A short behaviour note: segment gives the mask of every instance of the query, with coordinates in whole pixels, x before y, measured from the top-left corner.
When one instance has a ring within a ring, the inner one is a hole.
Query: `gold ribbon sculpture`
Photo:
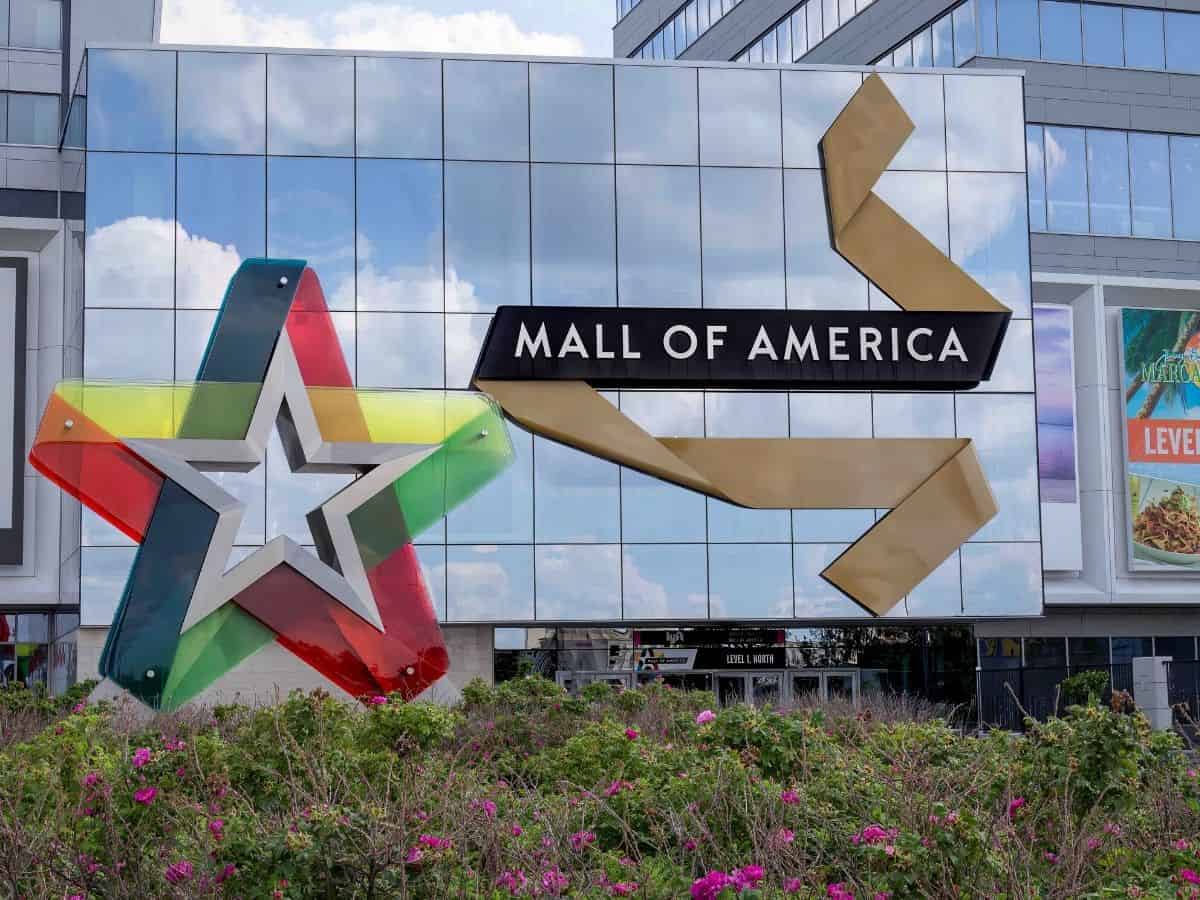
[[[998,511],[971,439],[658,438],[651,436],[583,381],[499,381],[478,379],[475,386],[491,395],[514,421],[533,432],[591,454],[725,501],[749,508],[891,508],[888,513],[821,573],[872,615],[885,615]],[[1008,312],[998,301],[873,192],[875,184],[915,127],[880,77],[871,74],[820,141],[834,248],[906,311]]]

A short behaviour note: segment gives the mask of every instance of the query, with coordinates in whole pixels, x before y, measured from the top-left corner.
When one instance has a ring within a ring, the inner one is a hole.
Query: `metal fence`
[[[1062,713],[1066,705],[1061,695],[1060,685],[1068,677],[1082,672],[1096,670],[1108,672],[1109,680],[1101,699],[1107,705],[1114,689],[1132,692],[1132,663],[1116,663],[1107,665],[1087,665],[982,669],[978,673],[979,707],[979,723],[982,727],[1001,728],[1015,731],[1024,730],[1024,718],[1026,714],[1040,720]]]
[[[1169,703],[1176,712],[1176,719],[1186,721],[1191,719],[1191,723],[1200,722],[1200,660],[1173,660],[1166,663],[1167,673]]]

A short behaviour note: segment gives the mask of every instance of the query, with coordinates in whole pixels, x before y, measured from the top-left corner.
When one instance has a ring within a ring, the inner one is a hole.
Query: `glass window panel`
[[[616,542],[620,535],[620,506],[618,466],[578,450],[541,438],[536,438],[534,446],[535,475],[534,480],[535,515],[535,532],[538,543],[571,542],[600,543]]]
[[[821,0],[822,3],[824,35],[828,36],[834,32],[839,26],[838,0]]]
[[[142,381],[172,381],[174,373],[174,313],[169,310],[88,309],[85,314],[85,329],[87,336],[84,350],[83,373],[85,378],[92,379]],[[139,351],[130,353],[131,336],[137,336]]]
[[[711,24],[710,17],[709,0],[699,0],[698,7],[698,33],[703,34],[708,30]]]
[[[527,63],[468,60],[445,60],[444,65],[444,84],[445,106],[444,120],[446,157],[456,159],[523,161],[529,159],[529,94],[528,67]]]
[[[1163,13],[1158,10],[1126,8],[1122,10],[1124,17],[1125,52],[1125,65],[1132,68],[1164,69],[1164,26]]]
[[[485,546],[447,547],[447,621],[532,621],[534,617],[534,579],[533,546]]]
[[[893,52],[892,63],[893,67],[913,67],[913,55],[911,42],[906,42]]]
[[[174,376],[176,381],[185,382],[195,381],[208,345],[209,338],[217,317],[217,310],[179,309],[175,315],[175,343]]]
[[[807,14],[808,4],[806,4],[795,11],[790,18],[791,26],[791,36],[793,60],[799,60],[807,53],[808,47]]]
[[[1068,637],[1068,648],[1070,664],[1073,667],[1102,665],[1106,667],[1109,663],[1109,638],[1105,637]]]
[[[599,65],[533,63],[530,67],[532,157],[534,161],[611,163],[614,159],[613,104],[613,66]]]
[[[1028,172],[1028,189],[1030,225],[1031,231],[1045,231],[1047,227],[1046,205],[1045,163],[1043,133],[1041,125],[1031,125],[1026,127],[1026,144]]]
[[[1165,26],[1166,69],[1173,72],[1195,73],[1200,72],[1200,58],[1197,54],[1197,48],[1200,48],[1200,15],[1194,12],[1165,12]]]
[[[876,393],[874,397],[873,407],[874,437],[883,438],[955,437],[955,397],[951,394],[904,394]]]
[[[855,16],[855,0],[839,0],[839,24],[844,25]]]
[[[1011,320],[990,379],[982,383],[976,390],[980,392],[1033,392],[1035,388],[1034,379],[1032,321],[1028,319]]]
[[[620,408],[624,414],[649,433],[661,437],[704,437],[704,397],[700,392],[677,391],[621,391]]]
[[[1088,186],[1091,234],[1129,235],[1130,230],[1129,167],[1127,139],[1126,132],[1088,129],[1086,135],[1088,171]]]
[[[955,53],[955,65],[961,65],[976,55],[977,51],[974,4],[972,0],[967,0],[954,9],[953,14]]]
[[[615,71],[616,111],[616,150],[618,163],[695,164],[698,160],[697,87],[697,73],[695,69],[674,67],[617,66]]]
[[[780,63],[789,64],[793,61],[793,50],[791,40],[790,20],[786,19],[776,27],[776,36],[777,58]]]
[[[1191,636],[1154,637],[1154,655],[1169,656],[1177,660],[1192,660],[1196,659],[1195,638]]]
[[[610,165],[533,165],[532,179],[532,229],[533,303],[541,305],[611,306],[616,304],[615,208],[614,169]]]
[[[1041,31],[1041,58],[1051,61],[1073,63],[1082,62],[1080,3],[1057,0],[1041,0],[1040,7]]]
[[[782,85],[784,165],[797,168],[820,169],[819,142],[834,120],[861,85],[862,74],[852,72],[796,71],[785,71],[781,73]]]
[[[789,411],[790,423],[790,436],[800,438],[827,437],[843,438],[872,436],[871,394],[812,392],[791,394]]]
[[[417,545],[415,548],[423,579],[429,591],[430,597],[437,619],[442,622],[446,621],[446,582],[447,578],[446,547],[438,545]]]
[[[1155,237],[1170,237],[1172,233],[1171,182],[1168,135],[1131,132],[1129,138],[1131,160],[1132,228],[1134,236]]]
[[[674,48],[673,52],[669,52],[669,58],[673,59],[678,57],[684,50],[688,44],[685,31],[685,15],[681,11],[675,18],[673,23],[674,41]]]
[[[356,59],[356,140],[358,156],[387,157],[438,158],[442,156],[442,67],[439,59],[412,59],[377,57]]]
[[[133,150],[171,152],[175,149],[175,104],[176,56],[174,52],[156,51],[94,50],[89,53],[88,81],[90,101],[88,108],[88,142],[90,150]]]
[[[1083,3],[1082,8],[1083,42],[1083,61],[1088,65],[1124,66],[1124,40],[1122,32],[1122,12],[1120,7],[1103,5],[1096,3]]]
[[[1037,0],[998,0],[998,52],[1001,57],[1025,59],[1038,59],[1040,52],[1038,14]]]
[[[783,221],[781,171],[703,167],[701,174],[704,303],[705,307],[781,308],[785,306]]]
[[[450,311],[489,311],[502,304],[528,304],[530,288],[529,166],[506,163],[446,163],[445,174],[446,309]]]
[[[9,4],[5,3],[0,3],[0,40],[6,46],[10,44],[9,33]]]
[[[447,315],[445,324],[446,334],[446,386],[450,389],[465,389],[469,387],[471,379],[487,329],[491,321],[491,315]]]
[[[81,546],[136,546],[135,542],[123,533],[86,507],[81,507]]]
[[[946,168],[946,136],[942,76],[910,73],[883,73],[881,77],[900,103],[916,127],[902,148],[889,165],[890,169],[906,169],[942,171]]]
[[[509,423],[508,429],[514,452],[514,461],[501,475],[491,481],[469,499],[447,515],[447,535],[449,543],[533,543],[533,529],[532,437],[526,432]]]
[[[739,391],[741,392],[709,392],[705,394],[705,413],[706,433],[707,437],[745,437],[772,438],[787,437],[789,428],[788,395],[784,393]]]
[[[1012,638],[987,638],[979,639],[978,644],[980,661],[982,670],[1009,669],[1017,669],[1023,666],[1021,637]]]
[[[987,77],[949,75],[944,78],[946,102],[948,163],[951,170],[1025,172],[1024,124],[1024,100],[1021,79],[1003,76]]]
[[[1042,638],[1026,638],[1024,642],[1024,652],[1026,664],[1030,666],[1061,666],[1067,663],[1065,637],[1044,637]]]
[[[867,615],[860,607],[820,575],[847,547],[843,544],[799,544],[794,546],[795,590],[795,614],[797,618],[857,618]]]
[[[399,313],[360,313],[358,317],[359,332],[357,384],[364,387],[399,388],[440,388],[444,385],[443,332],[443,318],[441,314]]]
[[[788,544],[720,544],[709,545],[710,617],[715,618],[746,619],[777,618],[791,618],[793,614],[792,549]]]
[[[1026,187],[1024,177],[1017,174],[989,173],[951,173],[949,177],[951,257],[1020,318],[1030,316],[1030,267],[1026,210]]]
[[[536,547],[536,603],[538,620],[606,620],[619,619],[621,614],[621,573],[620,548],[616,546],[551,546]]]
[[[1149,637],[1114,637],[1112,639],[1112,662],[1116,664],[1129,663],[1136,657],[1154,656],[1153,639]],[[1071,660],[1074,665],[1074,655]]]
[[[879,196],[902,216],[912,223],[929,240],[943,252],[948,252],[949,248],[947,231],[946,178],[943,173],[905,172],[885,172],[879,180],[876,189]]]
[[[713,498],[707,498],[708,540],[713,543],[788,543],[791,539],[790,511],[777,509],[751,509],[733,505]]]
[[[437,161],[373,159],[357,161],[357,294],[359,310],[443,310],[442,257],[443,241],[442,218],[442,165]]]
[[[187,52],[180,55],[178,66],[179,95],[178,135],[179,151],[191,153],[264,153],[266,138],[266,56],[259,54]]]
[[[793,540],[799,543],[855,542],[875,523],[875,514],[873,509],[802,509],[792,511]]]
[[[205,474],[223,490],[230,494],[245,505],[241,522],[235,538],[235,545],[257,548],[266,542],[266,465],[260,465],[248,473],[225,473],[217,472]],[[225,564],[226,571],[241,561],[236,550]],[[193,312],[189,315],[207,314]],[[188,380],[194,378],[194,373]]]
[[[764,47],[763,43],[760,39],[752,45],[749,50],[749,63],[762,63],[764,60]]]
[[[908,617],[935,617],[958,616],[962,614],[962,589],[959,552],[955,551],[928,576],[911,591],[905,602],[905,607]]]
[[[175,182],[174,157],[162,155],[121,154],[90,152],[88,156],[87,242],[90,255],[85,271],[85,297],[89,306],[110,306],[171,307],[173,303],[175,224]]]
[[[696,0],[694,0],[685,8],[685,20],[686,46],[690,46],[698,38],[698,22],[697,15]]]
[[[665,31],[660,31],[656,36],[654,40],[654,51],[653,58],[658,59],[666,59],[665,52],[665,43],[666,35]]]
[[[13,47],[58,50],[62,48],[62,0],[16,0],[11,5],[10,43]]]
[[[808,0],[805,6],[806,14],[807,43],[810,50],[816,46],[823,39],[822,14],[822,3],[818,0]]]
[[[968,543],[961,548],[964,615],[972,616],[1017,615],[1040,615],[1043,609],[1042,592],[1041,550],[1039,543],[987,544]]]
[[[304,259],[318,273],[329,308],[353,310],[355,306],[354,250],[355,246],[354,161],[347,159],[319,158],[270,158],[268,162],[268,254],[273,257]]]
[[[183,308],[219,308],[231,278],[243,260],[265,255],[266,229],[266,167],[263,157],[195,156],[180,155],[177,168],[179,229],[176,241],[176,306]]]
[[[136,547],[124,548],[82,548],[81,555],[80,611],[81,625],[107,627],[112,623],[136,555]]]
[[[311,546],[314,540],[305,516],[355,479],[353,475],[339,473],[292,473],[277,432],[273,430],[268,441],[266,457],[267,536],[268,540],[284,535],[302,546]]]
[[[777,62],[775,33],[770,31],[760,39],[759,43],[762,48],[762,62],[767,63],[773,63]]]
[[[1083,129],[1052,127],[1048,126],[1044,129],[1045,139],[1048,229],[1052,231],[1084,233],[1088,231],[1087,180],[1085,164]]]
[[[983,56],[997,56],[997,0],[976,0],[979,33],[978,38],[978,53]]]
[[[1188,240],[1200,239],[1200,138],[1171,135],[1170,140],[1172,201],[1175,237]]]
[[[702,545],[651,546],[623,547],[623,570],[624,618],[628,620],[645,619],[697,620],[707,618],[708,596],[706,547]]]
[[[956,415],[959,435],[972,437],[999,508],[997,516],[975,534],[972,541],[1038,540],[1039,530],[1037,462],[1034,399],[1031,395],[990,395],[968,394],[958,396]]]
[[[932,24],[932,37],[934,60],[934,65],[938,67],[954,68],[953,24],[951,15],[947,13]]]
[[[672,307],[698,307],[700,303],[700,219],[698,174],[695,168],[618,166],[617,171],[618,268],[620,305],[627,306]],[[663,227],[663,222],[671,222],[671,228]]]
[[[785,186],[784,190],[787,246],[787,306],[793,310],[866,310],[866,278],[829,245],[829,227],[822,214],[826,206],[824,183],[820,172],[792,172],[784,172]]]
[[[268,152],[275,155],[352,156],[354,152],[354,59],[349,57],[281,54],[268,57]]]
[[[26,144],[57,147],[60,135],[59,100],[58,95],[39,94],[9,93],[8,98],[8,142],[15,144]]]
[[[621,495],[622,539],[626,544],[667,542],[671,543],[704,542],[707,536],[705,497],[698,493],[625,468],[621,474]]]
[[[926,29],[913,37],[912,41],[914,64],[919,67],[930,67],[934,66],[933,57],[933,41],[931,29]]]

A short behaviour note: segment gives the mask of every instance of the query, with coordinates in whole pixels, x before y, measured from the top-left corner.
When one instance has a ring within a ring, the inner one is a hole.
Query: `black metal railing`
[[[1171,707],[1176,710],[1176,719],[1191,724],[1200,721],[1200,660],[1173,660],[1167,663],[1168,698]]]
[[[1098,670],[1108,672],[1109,679],[1100,699],[1102,703],[1109,703],[1114,689],[1132,693],[1132,663],[1115,663],[1107,664],[1060,666],[1028,666],[999,669],[981,669],[978,673],[979,703],[979,722],[982,727],[999,728],[1016,731],[1023,730],[1025,714],[1039,720],[1063,713],[1067,704],[1059,686],[1067,677],[1087,671]]]

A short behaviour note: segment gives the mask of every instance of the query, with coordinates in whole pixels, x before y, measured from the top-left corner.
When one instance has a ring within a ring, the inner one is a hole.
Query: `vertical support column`
[[[1154,730],[1169,730],[1172,726],[1172,715],[1169,699],[1168,672],[1167,663],[1172,662],[1172,657],[1162,656],[1133,658],[1133,676],[1134,699],[1140,709],[1146,714]]]

